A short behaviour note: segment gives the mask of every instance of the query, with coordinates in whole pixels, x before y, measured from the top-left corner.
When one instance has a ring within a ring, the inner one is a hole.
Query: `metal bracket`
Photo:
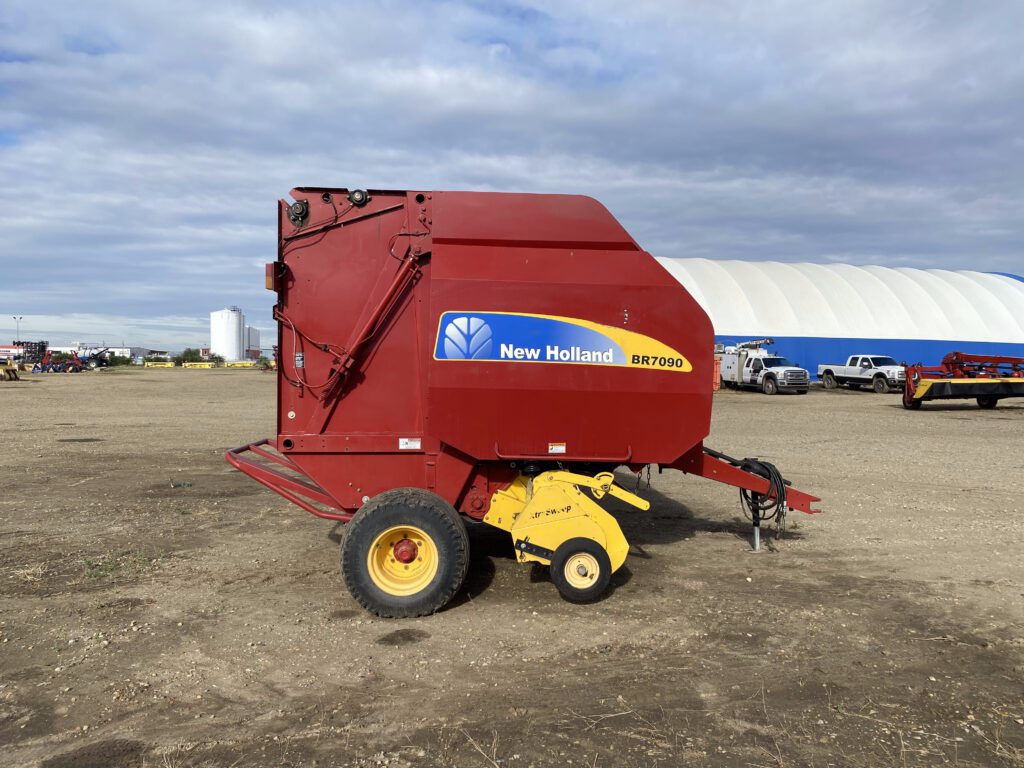
[[[532,544],[525,540],[517,540],[514,545],[516,550],[549,560],[553,559],[554,551],[537,545]]]

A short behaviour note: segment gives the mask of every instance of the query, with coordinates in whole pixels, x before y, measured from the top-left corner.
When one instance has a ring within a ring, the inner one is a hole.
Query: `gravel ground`
[[[733,455],[768,458],[798,487],[823,497],[821,516],[792,515],[789,533],[760,556],[751,554],[734,490],[672,472],[651,477],[651,511],[616,510],[633,549],[606,600],[586,607],[562,602],[543,569],[517,565],[501,532],[472,527],[473,562],[466,588],[449,608],[430,618],[387,622],[364,614],[342,589],[337,569],[339,526],[311,517],[227,466],[222,452],[273,431],[274,377],[251,371],[120,370],[0,383],[0,412],[5,448],[0,458],[0,730],[4,765],[56,767],[359,766],[1024,766],[1024,503],[1024,400],[984,412],[967,402],[903,411],[896,395],[814,391],[804,397],[727,392],[717,396],[710,445]]]

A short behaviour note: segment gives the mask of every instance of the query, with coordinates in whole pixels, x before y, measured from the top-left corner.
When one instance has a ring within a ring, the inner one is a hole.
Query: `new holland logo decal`
[[[483,319],[473,316],[459,316],[452,319],[444,326],[444,354],[446,359],[487,359],[493,346],[490,326]]]
[[[441,315],[433,357],[438,360],[463,360],[604,365],[686,372],[693,370],[690,362],[677,351],[648,336],[575,318],[519,313],[448,311]]]

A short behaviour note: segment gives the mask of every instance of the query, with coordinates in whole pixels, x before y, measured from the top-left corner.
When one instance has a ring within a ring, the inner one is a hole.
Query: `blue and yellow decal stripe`
[[[684,372],[692,372],[692,364],[678,351],[646,335],[577,318],[540,314],[482,311],[446,311],[439,319],[433,357],[440,361],[485,361],[598,365]]]

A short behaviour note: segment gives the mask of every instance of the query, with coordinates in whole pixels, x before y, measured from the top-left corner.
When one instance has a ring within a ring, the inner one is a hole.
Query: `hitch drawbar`
[[[784,478],[773,464],[757,459],[747,458],[740,460],[706,447],[699,445],[700,450],[694,449],[671,467],[685,472],[738,487],[743,510],[752,526],[752,551],[760,552],[761,524],[774,522],[778,533],[784,530],[786,514],[791,509],[808,514],[816,514],[821,511],[812,507],[819,498],[792,488],[790,482]]]

